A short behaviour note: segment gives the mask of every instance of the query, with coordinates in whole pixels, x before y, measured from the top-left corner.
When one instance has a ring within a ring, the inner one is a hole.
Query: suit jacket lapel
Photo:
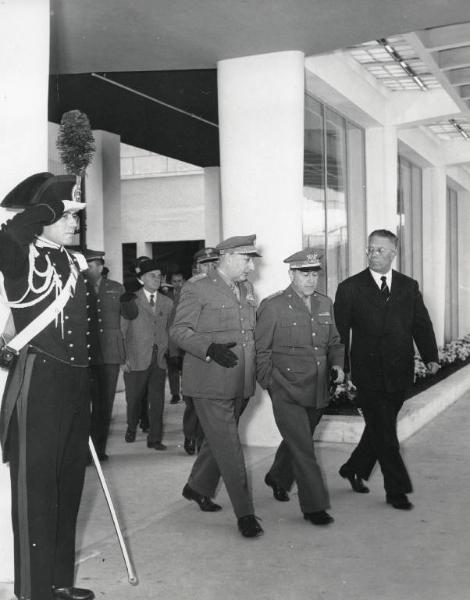
[[[364,291],[364,295],[372,302],[377,305],[383,307],[384,303],[385,305],[384,299],[381,294],[380,290],[368,268],[362,272],[361,282],[360,284]],[[393,286],[393,280],[392,282],[392,288]]]
[[[150,305],[149,301],[148,301],[143,288],[139,289],[136,294],[139,302],[143,309],[153,316],[155,314]],[[155,297],[157,297],[157,295],[155,292]]]

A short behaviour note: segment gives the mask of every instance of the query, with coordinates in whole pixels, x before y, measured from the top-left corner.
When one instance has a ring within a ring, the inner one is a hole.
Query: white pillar
[[[47,149],[48,137],[47,117],[49,61],[49,27],[50,11],[49,0],[3,0],[0,4],[0,162],[2,166],[2,175],[0,179],[0,199],[24,178],[36,172],[47,171],[48,161]],[[13,553],[10,517],[10,488],[8,467],[2,464],[0,470],[0,582],[8,582],[13,580]],[[1,212],[0,222],[10,217],[5,210]]]
[[[216,246],[221,240],[221,204],[220,181],[220,167],[209,167],[204,169],[204,196],[205,218],[205,246]]]
[[[382,127],[370,128],[366,130],[366,163],[367,215],[367,234],[376,229],[387,229],[395,233],[397,228],[397,140],[396,127],[392,125],[386,125]]]
[[[287,269],[282,260],[302,247],[303,154],[304,118],[304,56],[301,52],[291,51],[226,60],[218,63],[219,116],[220,138],[222,207],[222,237],[255,233],[263,258],[258,260],[257,276],[253,277],[256,293],[260,299],[288,285]],[[267,395],[258,391],[257,397],[249,404],[242,434],[246,442],[253,445],[275,445],[280,439],[273,420],[271,405]]]
[[[436,166],[423,169],[423,246],[426,258],[423,263],[423,297],[431,317],[433,324],[438,346],[442,346],[444,342],[445,312],[446,248],[447,211],[446,206],[446,166]]]
[[[86,234],[87,244],[89,248],[105,251],[105,259],[106,265],[110,270],[110,278],[115,280],[122,281],[121,206],[120,153],[120,136],[104,131],[93,131],[96,144],[96,151],[93,161],[89,167],[85,184],[87,208],[87,230]]]

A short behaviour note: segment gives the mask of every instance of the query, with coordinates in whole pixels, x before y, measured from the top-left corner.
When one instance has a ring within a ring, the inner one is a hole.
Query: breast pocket
[[[279,335],[280,339],[278,341],[281,345],[294,346],[304,346],[310,344],[311,334],[311,329],[309,321],[301,317],[299,318],[293,318],[281,320],[279,330]]]
[[[210,332],[225,331],[239,328],[239,324],[238,311],[235,304],[233,304],[228,299],[227,302],[221,301],[211,303],[205,305],[200,315],[198,325],[198,332]]]

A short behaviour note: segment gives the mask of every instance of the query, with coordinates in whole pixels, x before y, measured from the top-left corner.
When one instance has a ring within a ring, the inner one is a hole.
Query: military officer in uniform
[[[213,501],[221,475],[231,500],[241,534],[246,537],[258,537],[263,531],[255,516],[238,429],[238,420],[247,400],[255,391],[255,365],[254,334],[256,303],[247,282],[247,276],[254,268],[253,257],[260,256],[255,246],[255,235],[229,238],[216,247],[220,254],[219,266],[209,275],[203,274],[186,283],[183,288],[170,334],[177,345],[185,351],[182,382],[183,394],[193,398],[196,412],[203,429],[205,438],[186,485],[183,490],[183,497],[197,502],[203,511],[216,511],[222,508]]]
[[[26,179],[10,192],[1,204],[6,208],[26,208],[3,225],[0,231],[0,269],[3,274],[5,291],[12,311],[16,332],[28,337],[10,371],[2,404],[0,429],[4,460],[10,461],[14,545],[15,575],[14,590],[17,598],[35,600],[90,600],[95,597],[92,591],[73,586],[75,562],[75,530],[86,465],[90,399],[87,339],[87,315],[85,285],[81,271],[88,267],[83,255],[74,255],[65,249],[64,244],[72,244],[77,225],[77,211],[84,208],[84,204],[72,201],[75,176],[54,176],[49,173],[39,173]],[[32,338],[27,333],[29,324],[35,332]]]
[[[91,343],[91,356],[90,365],[92,404],[91,421],[91,434],[96,451],[101,462],[107,460],[106,448],[116,388],[120,365],[125,362],[125,355],[124,344],[120,324],[120,311],[121,307],[120,298],[125,291],[123,285],[111,279],[102,277],[102,273],[104,266],[104,252],[90,249],[86,249],[85,255],[88,265],[86,273],[87,283],[87,295],[93,329],[89,337],[94,333]]]
[[[277,451],[274,462],[265,478],[265,483],[273,489],[274,497],[280,501],[289,501],[288,493],[295,479],[297,484],[300,507],[305,519],[316,525],[326,525],[334,520],[326,511],[329,506],[328,494],[314,452],[313,433],[329,401],[329,375],[332,368],[338,381],[344,377],[342,366],[344,358],[344,349],[334,322],[332,301],[327,296],[315,291],[321,266],[320,259],[313,249],[307,248],[290,256],[283,261],[289,265],[290,286],[285,290],[265,299],[260,305],[255,333],[257,364],[257,379],[261,386],[269,392],[272,402],[275,420],[283,439]]]
[[[204,435],[195,410],[193,398],[183,395],[183,399],[186,405],[183,416],[184,450],[190,455],[194,455],[196,448],[199,452],[203,439]],[[194,277],[188,281],[192,281],[197,280],[198,276],[202,273],[209,275],[217,266],[219,258],[219,251],[211,247],[207,247],[196,252],[193,258],[195,269]]]

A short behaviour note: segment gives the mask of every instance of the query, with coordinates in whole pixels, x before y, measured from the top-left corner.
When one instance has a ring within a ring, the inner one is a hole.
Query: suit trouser
[[[127,425],[130,430],[135,432],[138,424],[141,413],[141,406],[142,398],[146,398],[149,415],[149,431],[147,439],[148,443],[161,442],[163,434],[164,390],[165,384],[166,370],[159,367],[157,349],[153,351],[150,365],[146,370],[140,371],[130,371],[124,374],[127,409]]]
[[[358,398],[363,414],[365,422],[365,428],[359,443],[346,464],[360,477],[367,480],[372,471],[377,460],[378,461],[384,478],[384,487],[387,494],[412,493],[412,485],[408,472],[401,456],[397,432],[397,417],[404,401],[404,392],[400,391],[391,393],[382,391],[374,391],[358,389]]]
[[[119,364],[104,364],[90,366],[91,384],[91,403],[92,407],[91,416],[91,435],[98,457],[105,454],[114,401],[119,368]]]
[[[203,429],[205,437],[199,453],[192,468],[188,481],[190,487],[201,494],[213,498],[216,494],[217,488],[221,475],[225,485],[237,518],[254,513],[252,498],[249,488],[244,457],[242,448],[238,433],[238,421],[248,401],[243,399],[215,399],[195,398],[194,403],[196,412]]]
[[[323,414],[323,409],[305,407],[292,401],[286,391],[280,386],[270,390],[274,417],[283,439],[276,453],[273,464],[269,472],[276,483],[289,491],[295,479],[297,485],[300,508],[303,513],[313,512],[323,510],[329,507],[328,493],[324,483],[321,471],[317,463],[314,448],[313,433]]]
[[[177,357],[181,359],[179,361],[171,360],[167,360],[167,366],[168,378],[171,396],[177,395],[178,397],[180,394],[180,383],[181,377],[182,361],[181,357]]]
[[[8,440],[12,494],[12,516],[14,540],[15,580],[15,594],[19,597],[30,598],[34,600],[52,600],[52,587],[72,587],[74,580],[75,546],[75,528],[83,485],[86,464],[90,414],[89,374],[87,368],[74,368],[40,354],[28,358],[34,360],[29,393],[21,393],[11,420]]]
[[[196,412],[193,398],[186,396],[182,396],[186,406],[183,415],[183,431],[185,439],[195,440],[201,443],[204,436],[204,434],[197,415]]]

